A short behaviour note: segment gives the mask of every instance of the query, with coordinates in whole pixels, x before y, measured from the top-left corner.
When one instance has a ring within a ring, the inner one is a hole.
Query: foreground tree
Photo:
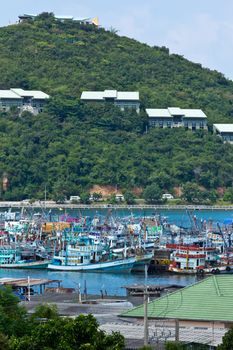
[[[112,335],[107,335],[102,331],[98,329],[98,324],[95,318],[91,315],[86,316],[82,315],[78,316],[76,319],[64,318],[60,318],[53,314],[54,309],[52,313],[54,318],[42,323],[34,318],[34,323],[31,334],[20,337],[11,337],[10,342],[10,350],[80,350],[123,350],[124,346],[124,338],[118,333],[112,333]],[[48,310],[43,309],[42,316],[45,310],[48,315]]]
[[[217,347],[217,350],[232,350],[233,348],[233,328],[231,328],[224,336],[222,339],[222,344]]]

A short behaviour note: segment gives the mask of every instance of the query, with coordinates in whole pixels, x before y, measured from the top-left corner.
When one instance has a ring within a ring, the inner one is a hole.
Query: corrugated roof
[[[194,320],[217,321],[233,321],[233,275],[219,275],[217,276],[212,276],[201,281],[193,285],[184,288],[180,290],[162,297],[153,301],[148,304],[148,318],[164,318],[173,319]],[[143,305],[125,312],[120,316],[131,317],[144,317],[144,309]]]
[[[139,101],[139,92],[135,92],[127,91],[127,92],[112,90],[107,90],[103,91],[86,91],[82,92],[81,96],[81,100],[103,100],[106,98],[115,98],[116,101],[119,100]]]
[[[168,117],[172,118],[172,115],[169,113],[168,109],[146,109],[146,112],[149,117]]]
[[[222,132],[226,132],[226,133],[228,132],[233,133],[233,124],[213,124],[213,126],[217,131],[221,133]]]

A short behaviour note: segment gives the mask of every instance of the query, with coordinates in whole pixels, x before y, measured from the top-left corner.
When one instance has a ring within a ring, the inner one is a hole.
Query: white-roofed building
[[[35,115],[43,111],[43,108],[45,104],[47,99],[49,99],[49,95],[41,91],[33,90],[25,90],[18,88],[13,88],[9,90],[0,90],[0,110],[7,111],[9,111],[11,107],[15,107],[21,112],[25,111],[29,111]]]
[[[71,16],[63,15],[54,15],[54,19],[57,21],[62,22],[72,21],[77,22],[81,24],[90,24],[94,25],[98,27],[99,25],[99,21],[97,17],[93,18],[87,17],[82,17],[80,18]],[[19,20],[19,22],[24,22],[33,21],[40,15],[38,14],[22,14],[18,16]]]
[[[233,143],[233,124],[213,124],[213,132],[218,135],[224,140],[222,141]]]
[[[138,114],[140,110],[140,105],[139,92],[132,92],[128,91],[126,92],[114,90],[105,90],[103,91],[84,91],[81,96],[81,100],[83,101],[92,102],[110,102],[117,106],[122,110],[124,110],[127,108],[134,109]]]
[[[200,129],[207,129],[207,117],[204,112],[200,109],[183,109],[176,107],[170,107],[166,109],[146,109],[146,112],[149,118],[149,125],[152,127],[167,128],[184,127],[187,129],[195,130]]]

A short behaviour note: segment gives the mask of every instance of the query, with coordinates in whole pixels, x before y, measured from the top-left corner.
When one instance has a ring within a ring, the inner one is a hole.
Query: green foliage
[[[102,199],[102,195],[103,194],[94,192],[92,195],[93,201],[98,201]]]
[[[7,287],[1,287],[0,290],[0,333],[4,334],[8,336],[14,335],[16,336],[20,336],[26,332],[25,327],[27,327],[27,316],[26,309],[18,304],[19,300],[12,292],[11,288]],[[4,339],[1,340],[4,342]]]
[[[57,307],[56,305],[42,304],[40,305],[39,305],[35,308],[35,312],[33,313],[31,318],[32,320],[32,321],[45,318],[46,319],[54,319],[58,318],[58,312]]]
[[[190,182],[204,187],[209,193],[220,187],[232,188],[233,158],[232,146],[221,142],[218,137],[202,131],[194,133],[182,129],[168,130],[150,130],[146,132],[148,128],[144,107],[164,108],[170,106],[178,106],[182,108],[202,108],[207,115],[210,126],[215,122],[232,122],[233,113],[232,100],[233,83],[220,73],[201,68],[201,65],[192,63],[180,56],[171,54],[167,48],[151,47],[128,38],[116,35],[116,30],[108,31],[70,21],[64,22],[56,21],[52,13],[43,13],[33,21],[5,27],[0,29],[0,61],[1,89],[16,87],[28,89],[41,89],[52,96],[44,112],[37,116],[25,112],[19,117],[16,110],[0,113],[0,177],[7,172],[10,185],[8,190],[0,193],[0,199],[8,200],[30,198],[43,199],[45,183],[47,187],[48,198],[54,199],[60,202],[74,193],[88,192],[93,185],[112,185],[129,191],[136,187],[144,188],[154,184],[166,192]],[[139,115],[129,110],[123,112],[111,104],[81,103],[80,98],[82,90],[102,90],[113,89],[130,91],[139,90],[142,104],[142,109]]]
[[[109,203],[113,205],[117,203],[117,202],[115,194],[112,194],[109,199]]]
[[[224,201],[229,201],[227,202],[233,203],[233,187],[229,187],[227,191],[225,191],[223,198]]]
[[[131,192],[128,191],[124,193],[124,198],[126,203],[130,205],[133,204],[135,204],[135,195]]]
[[[118,333],[114,333],[111,335],[107,335],[102,331],[98,330],[98,324],[95,318],[91,315],[86,316],[81,315],[74,319],[66,318],[59,318],[57,317],[44,323],[35,324],[30,336],[27,335],[20,338],[12,338],[10,343],[11,347],[11,350],[53,350],[98,350],[122,350],[124,347],[124,338]]]
[[[157,185],[155,184],[153,184],[146,187],[143,193],[143,196],[146,202],[150,204],[162,203],[162,192],[161,188]]]
[[[186,183],[183,188],[183,191],[182,198],[189,203],[193,203],[198,204],[203,203],[210,204],[215,203],[218,197],[217,193],[214,191],[208,191],[201,189],[200,188],[196,183]]]
[[[89,204],[90,202],[90,198],[89,200],[90,196],[89,193],[85,192],[80,194],[80,199],[81,203],[85,204]]]
[[[233,328],[230,328],[228,332],[223,336],[222,340],[222,344],[217,347],[217,350],[231,350],[233,347]]]
[[[168,350],[184,350],[186,348],[185,345],[181,344],[183,343],[177,342],[168,341],[167,343],[166,341],[165,349]]]

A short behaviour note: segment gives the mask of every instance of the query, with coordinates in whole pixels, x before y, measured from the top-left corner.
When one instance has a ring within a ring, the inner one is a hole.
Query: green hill
[[[169,106],[177,106],[183,108],[201,108],[207,114],[210,127],[213,122],[231,122],[233,114],[233,82],[227,79],[220,73],[206,69],[177,55],[169,55],[169,49],[149,46],[90,25],[82,25],[71,21],[64,23],[58,22],[51,16],[42,13],[34,22],[8,26],[0,29],[0,89],[19,87],[26,89],[40,89],[52,96],[46,111],[37,116],[26,113],[20,118],[14,110],[0,115],[0,175],[7,174],[10,184],[8,191],[1,193],[1,198],[14,199],[42,197],[45,183],[50,196],[78,194],[88,189],[94,184],[106,185],[110,184],[125,189],[147,186],[156,183],[161,189],[170,191],[174,186],[195,182],[208,190],[232,186],[233,162],[232,146],[221,142],[217,137],[205,132],[194,133],[183,130],[150,130],[146,133],[147,120],[143,111],[139,117],[129,112],[121,112],[116,108],[110,106],[86,105],[79,102],[80,95],[83,90],[102,90],[107,89],[130,90],[139,90],[142,104],[148,108],[165,108]]]

